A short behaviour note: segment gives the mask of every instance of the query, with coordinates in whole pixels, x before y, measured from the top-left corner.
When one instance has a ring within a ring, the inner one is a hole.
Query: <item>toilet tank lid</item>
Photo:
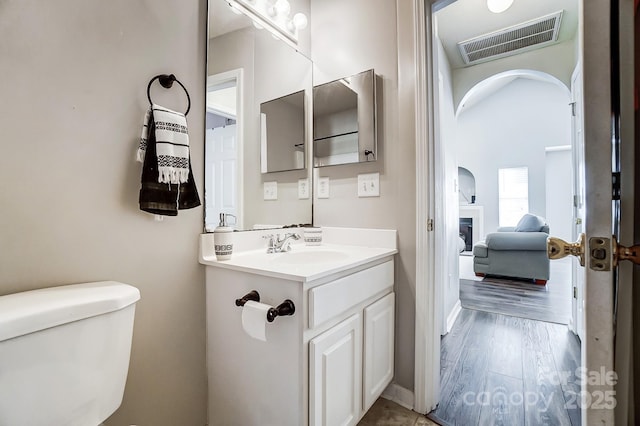
[[[113,281],[102,281],[53,287],[0,296],[0,342],[9,339],[75,321],[122,309],[140,300],[139,290],[133,286]]]

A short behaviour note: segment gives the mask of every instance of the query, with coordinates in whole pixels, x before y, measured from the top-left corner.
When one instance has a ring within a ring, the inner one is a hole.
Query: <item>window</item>
[[[515,168],[499,168],[499,226],[515,226],[523,215],[529,212],[528,195],[528,167],[519,167]]]

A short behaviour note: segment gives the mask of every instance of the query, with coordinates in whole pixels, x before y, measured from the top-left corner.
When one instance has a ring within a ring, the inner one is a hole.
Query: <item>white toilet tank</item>
[[[109,281],[55,287],[13,294],[0,297],[0,426],[96,426],[111,415],[121,405],[128,369],[133,330],[135,304],[140,298],[139,290],[130,285]]]

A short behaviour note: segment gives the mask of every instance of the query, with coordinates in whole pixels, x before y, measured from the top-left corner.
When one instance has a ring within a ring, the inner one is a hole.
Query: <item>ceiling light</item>
[[[298,31],[304,29],[308,24],[308,18],[302,13],[296,13],[291,19],[289,16],[291,12],[291,6],[288,0],[227,0],[230,6],[251,18],[257,28],[264,28],[296,49],[298,41]]]
[[[278,14],[282,15],[283,16],[287,16],[290,14],[291,8],[290,3],[286,0],[277,0],[277,1],[274,6],[274,7]]]
[[[302,13],[297,13],[293,16],[292,20],[289,23],[290,29],[295,29],[299,30],[304,29],[306,28],[308,24],[308,20],[306,16]]]
[[[487,0],[487,7],[491,12],[496,13],[501,13],[507,10],[513,4],[514,0]]]

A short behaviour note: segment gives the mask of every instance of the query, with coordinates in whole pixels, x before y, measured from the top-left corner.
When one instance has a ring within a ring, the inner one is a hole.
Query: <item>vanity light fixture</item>
[[[235,11],[237,10],[251,18],[257,28],[264,28],[271,32],[274,36],[284,41],[296,49],[298,42],[298,32],[306,27],[308,23],[307,17],[302,13],[297,13],[290,19],[291,7],[289,1],[285,0],[227,0],[230,7]]]
[[[498,14],[496,13],[501,13],[505,11],[510,8],[514,1],[515,0],[487,0],[487,8],[492,12]]]

